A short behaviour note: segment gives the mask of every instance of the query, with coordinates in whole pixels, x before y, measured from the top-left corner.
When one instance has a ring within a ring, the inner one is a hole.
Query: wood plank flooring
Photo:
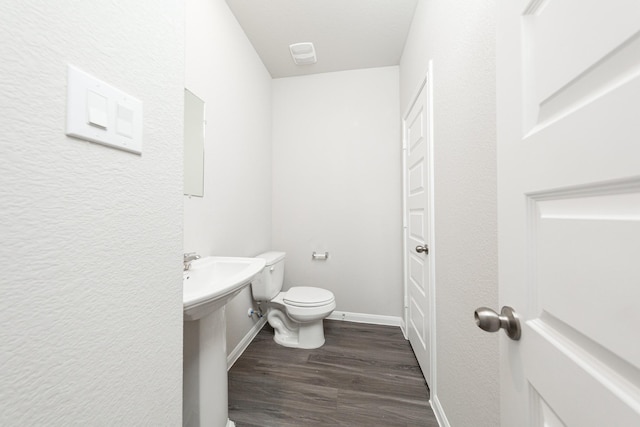
[[[273,330],[267,323],[229,372],[229,418],[236,422],[236,427],[286,427],[347,426],[438,427],[437,422],[428,402],[429,391],[409,343],[403,337],[400,328],[330,320],[325,320],[325,346],[314,350],[291,349],[277,345],[273,340]]]

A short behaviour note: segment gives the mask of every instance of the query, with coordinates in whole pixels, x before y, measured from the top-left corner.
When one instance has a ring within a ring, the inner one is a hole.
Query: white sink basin
[[[261,272],[265,265],[265,260],[257,258],[225,257],[211,256],[192,261],[190,270],[184,272],[183,279],[183,294],[184,320],[189,321],[198,320],[222,307],[246,286]]]

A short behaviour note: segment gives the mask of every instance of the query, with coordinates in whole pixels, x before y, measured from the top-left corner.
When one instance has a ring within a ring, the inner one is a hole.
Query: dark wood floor
[[[437,422],[428,402],[429,390],[408,342],[403,338],[400,328],[339,321],[325,320],[325,345],[319,349],[306,350],[281,347],[273,341],[273,331],[267,324],[229,371],[229,418],[236,422],[236,427],[365,426],[415,426],[438,427]]]

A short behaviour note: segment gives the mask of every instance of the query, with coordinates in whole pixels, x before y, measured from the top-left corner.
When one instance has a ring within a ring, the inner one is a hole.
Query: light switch
[[[133,133],[134,111],[121,104],[118,104],[117,109],[117,120],[116,125],[118,134],[122,135],[128,138],[133,138]]]
[[[87,96],[88,120],[89,124],[106,129],[108,124],[108,102],[107,98],[98,93],[97,93],[92,90],[87,90]]]
[[[142,102],[117,88],[88,74],[74,66],[68,65],[67,105],[67,125],[66,134],[73,137],[136,153],[141,153],[142,145],[143,115]]]

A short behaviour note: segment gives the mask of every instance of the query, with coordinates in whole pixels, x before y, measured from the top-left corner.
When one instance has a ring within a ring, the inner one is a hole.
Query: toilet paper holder
[[[327,260],[329,256],[329,253],[325,251],[324,253],[317,253],[315,250],[312,254],[312,260]]]

